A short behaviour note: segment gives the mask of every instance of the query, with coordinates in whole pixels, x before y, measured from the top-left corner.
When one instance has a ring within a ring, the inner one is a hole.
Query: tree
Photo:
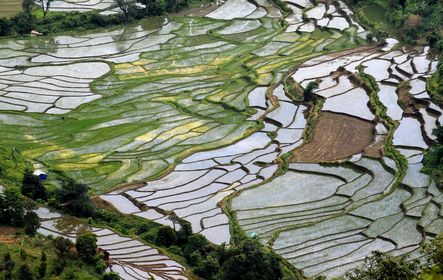
[[[52,241],[54,248],[55,246],[57,256],[60,258],[64,258],[69,255],[73,244],[72,243],[70,240],[62,237],[57,237],[52,240]]]
[[[128,18],[130,8],[131,4],[132,3],[128,0],[113,0],[116,5],[123,13],[126,19]]]
[[[81,258],[85,261],[89,263],[94,263],[96,259],[97,251],[97,242],[96,235],[95,235],[91,233],[83,233],[85,234],[80,234],[77,238],[75,246],[78,253]]]
[[[24,216],[24,228],[25,234],[26,234],[30,236],[34,236],[37,230],[40,226],[40,223],[38,215],[34,212],[32,211],[28,211]]]
[[[180,229],[177,233],[177,239],[178,243],[183,244],[187,241],[187,239],[191,236],[193,232],[191,223],[187,221],[181,220],[180,223],[181,228]]]
[[[32,10],[32,8],[34,5],[34,1],[32,0],[23,0],[22,3],[22,7],[24,12],[28,14],[30,14]]]
[[[163,226],[161,227],[160,227],[157,233],[156,240],[156,244],[160,246],[163,246],[168,247],[175,243],[177,239],[176,233],[171,227],[167,226]]]
[[[46,16],[49,11],[50,5],[53,0],[37,0],[35,1],[41,8],[43,13],[43,17],[46,18]]]
[[[205,252],[207,247],[209,246],[209,243],[206,238],[199,234],[193,234],[188,238],[188,242],[184,245],[183,250],[183,255],[188,259],[189,259],[192,253],[196,251],[201,252]]]
[[[0,18],[0,36],[5,36],[9,34],[10,30],[10,25],[9,21],[5,18]]]
[[[319,80],[315,80],[308,83],[308,84],[304,90],[304,94],[305,98],[307,101],[311,101],[315,99],[316,98],[314,92],[315,90],[319,88],[320,82]]]
[[[73,179],[62,176],[59,179],[61,185],[61,189],[59,189],[58,194],[59,208],[63,208],[67,212],[75,216],[88,217],[92,216],[95,212],[95,208],[87,194],[89,188],[87,185],[75,182]]]
[[[360,268],[346,274],[347,279],[352,280],[390,280],[394,279],[411,280],[415,278],[419,274],[420,270],[419,261],[407,261],[405,257],[394,257],[384,253],[376,251],[374,251],[371,256],[366,258],[363,268]]]
[[[0,194],[0,224],[14,226],[23,226],[24,207],[22,199],[18,192],[10,188],[6,188],[3,194]]]
[[[436,137],[437,142],[441,145],[443,145],[443,126],[440,126],[438,127],[433,130],[433,133]],[[442,78],[443,80],[443,77]]]
[[[22,183],[21,194],[35,200],[38,199],[47,200],[47,195],[46,190],[42,184],[39,178],[39,177],[34,175],[31,170],[27,169],[26,168],[24,175]]]
[[[120,276],[116,273],[112,272],[110,273],[105,273],[103,276],[103,280],[120,280]]]
[[[21,280],[30,280],[34,279],[32,272],[27,264],[22,264],[19,269],[18,272],[18,279]]]
[[[203,276],[208,279],[212,279],[218,272],[220,270],[220,266],[217,258],[211,255],[208,256],[203,260],[199,262],[195,270],[195,274]]]

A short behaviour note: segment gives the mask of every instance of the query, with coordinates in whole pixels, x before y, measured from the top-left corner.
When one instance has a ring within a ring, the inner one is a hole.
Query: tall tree
[[[26,196],[32,199],[41,199],[46,201],[47,199],[47,195],[46,190],[42,184],[39,178],[39,177],[34,175],[31,170],[27,169],[25,172],[22,183],[21,193]]]
[[[43,14],[44,19],[49,11],[50,7],[50,5],[53,0],[36,0],[36,3],[41,7]]]
[[[78,183],[72,179],[67,177],[61,176],[59,179],[62,188],[58,192],[59,207],[64,209],[67,212],[75,216],[90,217],[95,213],[95,208],[87,194],[89,187],[84,184]]]
[[[118,8],[122,11],[126,19],[127,17],[128,19],[130,7],[131,5],[131,1],[127,0],[114,0],[114,2]]]
[[[22,3],[22,7],[24,12],[28,14],[30,14],[32,10],[32,8],[34,5],[34,1],[32,0],[23,0]]]
[[[19,193],[14,190],[10,188],[6,188],[3,194],[0,194],[0,224],[6,225],[17,226],[23,226],[23,217],[25,212],[22,198]]]

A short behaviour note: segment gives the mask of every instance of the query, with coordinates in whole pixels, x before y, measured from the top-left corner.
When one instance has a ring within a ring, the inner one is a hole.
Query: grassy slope
[[[58,261],[58,257],[57,257],[53,247],[48,239],[37,236],[33,238],[25,237],[20,238],[14,243],[6,244],[0,242],[0,257],[3,259],[4,254],[9,251],[15,263],[15,274],[20,266],[20,265],[25,264],[29,266],[33,272],[35,277],[37,276],[37,270],[40,265],[41,261],[40,262],[42,252],[45,252],[47,259],[47,278],[44,279],[64,279],[65,275],[73,272],[75,276],[75,279],[90,280],[97,279],[101,279],[100,275],[95,272],[95,268],[86,264],[78,259],[68,259],[63,273],[58,276],[51,275],[54,267],[54,263]],[[4,279],[3,278],[0,274],[0,279]]]
[[[19,187],[23,178],[24,170],[33,166],[24,159],[20,153],[13,149],[6,149],[0,146],[0,184],[6,186],[15,187]]]

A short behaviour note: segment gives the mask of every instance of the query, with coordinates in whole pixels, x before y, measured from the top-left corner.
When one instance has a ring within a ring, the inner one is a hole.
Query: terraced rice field
[[[122,279],[148,279],[169,280],[173,279],[178,280],[187,280],[188,278],[185,274],[185,268],[181,265],[162,254],[156,249],[149,246],[139,241],[125,236],[121,236],[108,229],[91,227],[72,217],[67,216],[63,216],[57,212],[53,212],[46,208],[41,207],[35,211],[42,221],[38,232],[43,235],[56,237],[60,236],[69,239],[74,242],[78,234],[87,232],[91,232],[96,235],[98,248],[108,252],[111,266],[107,270],[119,273]]]
[[[163,175],[182,159],[193,153],[230,144],[256,131],[260,124],[253,119],[247,120],[255,113],[248,107],[247,94],[258,86],[268,86],[279,79],[289,68],[307,59],[343,46],[323,45],[320,52],[311,52],[327,38],[342,42],[345,47],[359,42],[349,33],[328,32],[317,30],[311,33],[285,33],[278,20],[264,16],[259,19],[238,19],[230,21],[205,18],[179,17],[171,19],[160,18],[122,29],[69,36],[44,37],[14,40],[1,40],[0,74],[1,78],[0,103],[3,134],[0,141],[3,145],[18,147],[26,156],[45,163],[48,167],[65,170],[70,176],[88,183],[97,191],[103,191],[122,183],[137,182]]]
[[[23,155],[48,169],[61,169],[76,180],[89,184],[98,195],[122,213],[135,215],[173,227],[169,216],[172,212],[191,223],[194,231],[202,234],[212,242],[218,244],[231,242],[233,223],[238,223],[247,234],[255,235],[309,276],[323,275],[329,278],[340,276],[359,265],[372,250],[379,250],[418,259],[420,244],[442,231],[442,194],[428,177],[420,172],[423,153],[433,141],[432,129],[443,122],[442,109],[431,101],[426,92],[426,80],[435,70],[437,63],[426,48],[413,50],[391,49],[397,41],[389,39],[386,46],[365,45],[366,31],[354,19],[352,11],[340,0],[337,5],[314,4],[308,0],[293,0],[286,2],[294,12],[284,18],[279,9],[268,1],[229,0],[217,6],[197,8],[175,17],[149,19],[123,28],[60,36],[0,40],[0,145],[20,150]],[[100,246],[111,252],[112,268],[124,279],[146,279],[148,274],[156,279],[186,279],[183,266],[136,240],[121,236],[107,229],[96,229],[43,209],[38,209],[42,221],[41,233],[74,238],[81,230],[97,233]],[[310,104],[291,101],[282,82],[288,75],[305,87],[310,81],[321,80],[320,86],[314,93],[324,100],[319,115],[311,128],[311,108]],[[106,3],[56,1],[52,8],[114,12]],[[392,145],[399,156],[408,159],[406,171],[384,151],[386,145]],[[378,90],[374,93],[360,77],[364,73],[373,78]],[[397,92],[397,85],[408,83],[411,96]],[[386,113],[376,109],[375,99],[386,109]],[[312,140],[306,141],[306,129],[312,129]],[[398,105],[408,97],[408,107]],[[228,210],[236,220],[228,220]]]
[[[355,128],[351,126],[345,136],[340,129],[333,134],[330,130],[318,130],[324,125],[321,116],[316,125],[312,141],[294,150],[287,173],[266,184],[244,191],[234,198],[231,206],[241,227],[249,234],[257,235],[296,267],[302,268],[307,276],[323,275],[329,278],[341,276],[347,271],[358,266],[370,252],[376,250],[396,255],[407,254],[409,258],[420,258],[419,245],[442,231],[441,192],[426,174],[421,173],[423,153],[432,139],[431,131],[442,121],[441,109],[431,101],[426,92],[425,80],[435,70],[436,62],[429,59],[428,48],[413,51],[399,50],[391,51],[386,48],[380,50],[369,50],[345,56],[329,55],[306,62],[292,73],[294,80],[304,84],[317,79],[321,80],[320,88],[314,92],[325,99],[321,114],[343,114],[349,118],[354,118]],[[381,152],[381,159],[367,158],[364,141],[353,135],[353,131],[368,129],[368,120],[373,123],[373,143],[384,142],[389,131],[384,124],[390,121],[395,123],[392,143],[398,152],[406,158],[408,163],[405,174],[401,174],[396,163]],[[374,105],[370,103],[368,89],[356,82],[355,71],[361,64],[365,73],[372,76],[378,87],[377,97],[386,109],[386,115],[376,115]],[[397,103],[396,85],[401,82],[409,82],[411,95],[417,100],[414,112],[404,111]],[[324,162],[347,158],[348,162],[339,165]],[[361,150],[351,155],[343,151],[356,146]],[[324,134],[334,135],[334,140],[326,141]],[[344,148],[334,142],[343,138]],[[332,148],[330,154],[325,151],[328,146]],[[351,145],[356,140],[360,146]],[[334,117],[329,117],[328,121],[333,122]],[[335,155],[339,152],[343,153],[341,157]]]
[[[0,8],[1,6],[0,13],[0,17],[11,17],[15,15],[18,12],[22,10],[22,6],[21,3],[23,2],[16,0],[0,0]]]

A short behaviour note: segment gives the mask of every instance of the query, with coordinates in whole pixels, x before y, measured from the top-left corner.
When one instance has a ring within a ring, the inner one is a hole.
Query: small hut
[[[42,181],[43,181],[47,179],[47,177],[48,177],[46,173],[41,170],[38,169],[34,171],[33,175],[38,176],[41,182]]]

